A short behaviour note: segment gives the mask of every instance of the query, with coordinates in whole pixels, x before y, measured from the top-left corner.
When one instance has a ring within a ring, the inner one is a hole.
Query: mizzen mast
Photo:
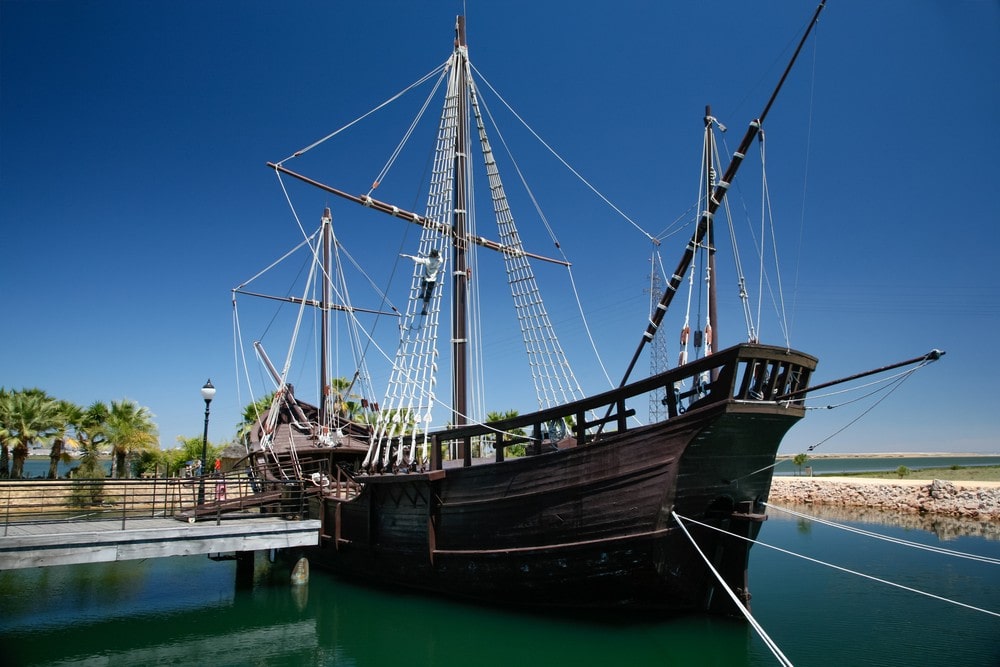
[[[320,388],[321,393],[319,409],[319,422],[321,430],[328,427],[331,392],[329,373],[330,355],[330,335],[331,283],[332,277],[331,266],[332,215],[329,207],[326,207],[321,220],[322,224],[321,235],[322,268],[321,285],[321,302],[320,306],[321,318],[320,371]]]

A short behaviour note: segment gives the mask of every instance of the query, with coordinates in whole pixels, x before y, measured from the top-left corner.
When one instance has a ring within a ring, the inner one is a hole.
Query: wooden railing
[[[556,444],[550,433],[563,428],[567,421],[573,424],[571,432],[577,446],[589,444],[612,432],[626,432],[636,411],[626,404],[641,397],[647,400],[650,392],[661,392],[669,420],[689,411],[725,401],[780,404],[774,399],[797,391],[795,398],[779,402],[789,409],[804,410],[805,388],[817,362],[814,357],[777,347],[751,344],[743,344],[726,349],[709,356],[622,387],[568,404],[505,420],[444,430],[433,435],[434,444],[431,448],[431,469],[442,470],[442,449],[447,443],[459,442],[466,466],[472,465],[472,443],[477,439],[488,439],[495,449],[496,462],[503,461],[505,449],[518,444],[527,444],[531,453],[540,453],[544,441]],[[511,431],[522,431],[524,436],[511,435]]]

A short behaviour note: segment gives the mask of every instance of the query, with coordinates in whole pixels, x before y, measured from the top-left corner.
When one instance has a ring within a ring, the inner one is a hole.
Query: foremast
[[[700,215],[694,235],[686,247],[674,272],[668,279],[666,288],[650,319],[649,323],[620,383],[620,387],[626,384],[646,344],[653,339],[691,263],[698,248],[705,240],[711,229],[715,213],[721,205],[752,143],[759,133],[763,123],[777,97],[801,50],[818,21],[819,16],[825,5],[826,0],[821,0],[791,58],[763,110],[758,117],[751,121],[721,180],[716,183],[706,207]],[[706,122],[709,122],[710,114],[706,114]]]

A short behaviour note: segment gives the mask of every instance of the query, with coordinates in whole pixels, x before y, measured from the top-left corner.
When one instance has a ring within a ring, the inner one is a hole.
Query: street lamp
[[[205,498],[204,488],[205,472],[208,466],[207,459],[207,440],[210,409],[210,404],[216,392],[216,390],[209,379],[201,389],[201,395],[205,402],[205,413],[201,471],[199,489],[198,504],[203,506]]]

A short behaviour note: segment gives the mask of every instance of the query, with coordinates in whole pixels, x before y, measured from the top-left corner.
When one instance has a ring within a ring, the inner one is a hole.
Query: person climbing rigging
[[[442,262],[438,249],[431,249],[428,256],[424,257],[402,254],[400,256],[413,259],[415,263],[424,266],[424,273],[421,279],[420,288],[420,297],[423,302],[423,307],[421,315],[426,315],[428,306],[437,280],[437,275],[441,267]]]

